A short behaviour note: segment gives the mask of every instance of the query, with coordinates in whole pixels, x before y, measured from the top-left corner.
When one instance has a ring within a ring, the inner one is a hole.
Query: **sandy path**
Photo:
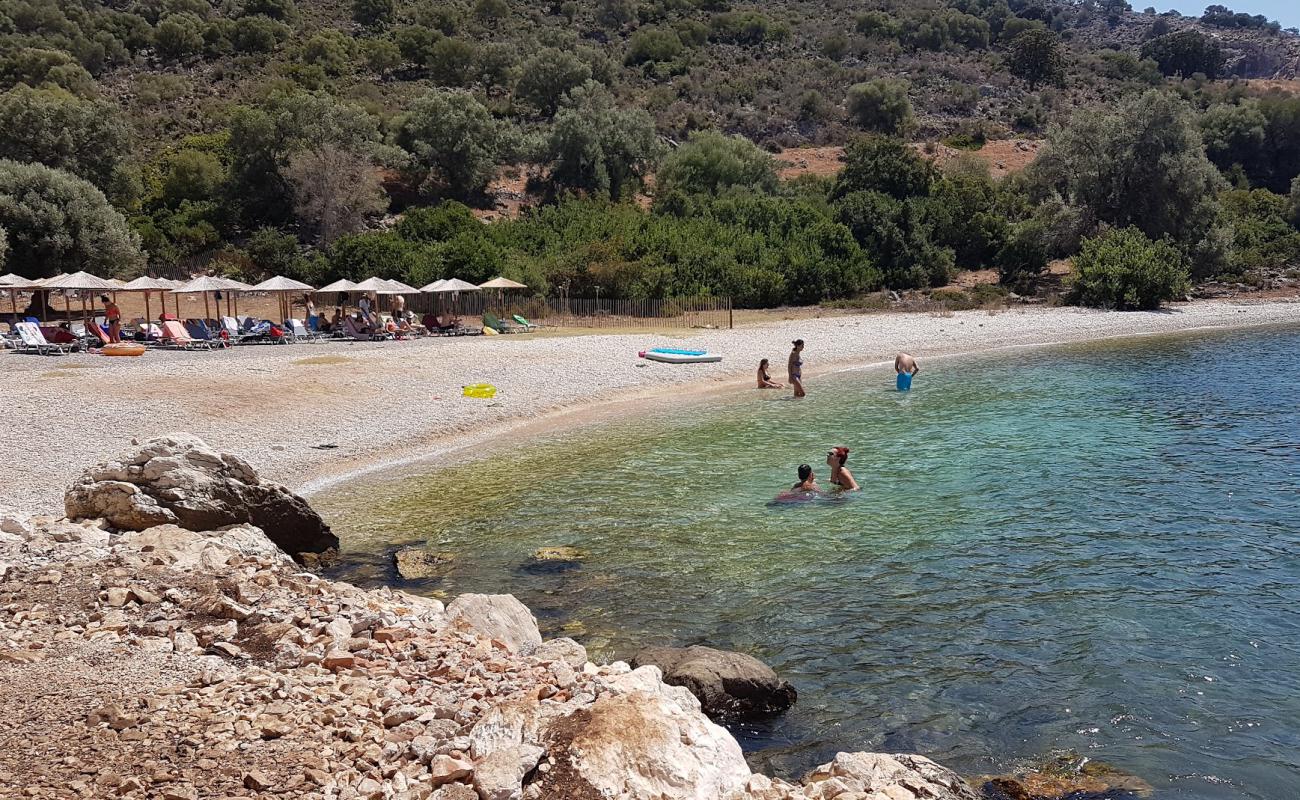
[[[266,476],[297,487],[428,452],[440,446],[476,440],[531,419],[535,427],[550,426],[559,408],[591,409],[597,401],[648,395],[660,403],[702,385],[746,390],[759,357],[771,358],[774,377],[781,381],[791,338],[807,339],[805,373],[814,392],[816,374],[848,365],[888,360],[901,348],[924,357],[1018,345],[1077,341],[1114,336],[1274,324],[1300,324],[1300,301],[1255,303],[1197,302],[1159,313],[1107,313],[1068,308],[1026,308],[997,313],[974,311],[948,315],[880,314],[802,319],[728,330],[692,332],[691,336],[633,335],[465,337],[404,342],[251,346],[210,353],[153,352],[139,359],[112,359],[94,355],[43,358],[0,351],[0,503],[38,514],[59,511],[64,486],[86,465],[117,453],[132,438],[177,431],[195,432],[219,448],[243,455]],[[679,366],[652,364],[635,356],[644,347],[680,345],[684,341],[725,355],[722,364]],[[501,389],[494,402],[460,397],[461,385],[491,381]]]

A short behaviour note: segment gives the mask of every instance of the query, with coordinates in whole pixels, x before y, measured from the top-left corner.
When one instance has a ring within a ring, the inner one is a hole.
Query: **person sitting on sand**
[[[920,369],[914,357],[906,353],[898,353],[894,363],[895,369],[897,374],[907,374],[913,376],[919,373]]]
[[[830,483],[845,491],[856,491],[860,489],[853,476],[845,466],[849,453],[849,447],[837,446],[828,451],[826,462],[831,471]]]
[[[778,389],[783,388],[783,384],[771,380],[769,363],[769,359],[764,358],[760,362],[757,373],[757,388],[773,388]]]
[[[801,464],[797,471],[799,482],[795,484],[791,487],[791,491],[798,491],[817,492],[821,490],[816,483],[815,476],[810,465],[806,464]]]
[[[804,397],[805,393],[801,378],[802,360],[801,355],[804,348],[804,340],[798,339],[793,341],[793,347],[788,360],[788,379],[794,390],[794,397]]]

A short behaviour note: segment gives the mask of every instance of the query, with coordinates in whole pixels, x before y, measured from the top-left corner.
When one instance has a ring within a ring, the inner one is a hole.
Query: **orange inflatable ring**
[[[106,356],[141,356],[146,350],[145,345],[137,343],[113,343],[105,345],[102,349],[102,354]]]

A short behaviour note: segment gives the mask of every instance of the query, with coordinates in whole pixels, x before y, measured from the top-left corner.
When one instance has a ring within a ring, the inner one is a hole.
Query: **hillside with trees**
[[[1032,292],[1050,260],[1085,255],[1075,294],[1095,304],[1150,306],[1211,278],[1265,286],[1300,269],[1300,97],[1287,89],[1300,67],[1300,37],[1268,20],[1215,5],[1196,18],[1131,9],[1124,1],[926,0],[860,5],[777,0],[554,0],[550,2],[397,0],[0,0],[0,250],[7,270],[34,277],[79,269],[120,276],[214,272],[250,278],[282,273],[314,282],[376,274],[418,284],[449,275],[475,281],[505,273],[543,291],[645,297],[716,292],[751,307],[851,298],[873,290],[942,287],[962,270],[996,269],[1006,289]],[[961,151],[1013,136],[1044,139],[1029,170],[995,180],[975,157],[930,161],[935,142]],[[776,150],[811,145],[846,145],[839,175],[780,180]],[[478,218],[498,202],[508,173],[525,212],[488,225]],[[1175,261],[1162,291],[1133,290],[1154,260]]]

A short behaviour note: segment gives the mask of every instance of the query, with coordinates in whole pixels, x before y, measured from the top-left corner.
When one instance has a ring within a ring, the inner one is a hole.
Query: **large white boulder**
[[[263,530],[272,541],[290,555],[325,552],[337,548],[339,542],[321,518],[305,501],[282,485],[261,480],[248,463],[234,455],[219,452],[197,437],[187,434],[173,434],[151,439],[115,459],[90,468],[70,486],[65,494],[65,512],[71,520],[103,518],[117,530],[140,531],[162,525],[174,525],[193,531],[211,531],[233,525],[252,524]]]
[[[503,644],[509,652],[525,655],[530,654],[542,644],[542,638],[535,619],[529,609],[512,595],[463,594],[454,599],[446,608],[447,622]]]

